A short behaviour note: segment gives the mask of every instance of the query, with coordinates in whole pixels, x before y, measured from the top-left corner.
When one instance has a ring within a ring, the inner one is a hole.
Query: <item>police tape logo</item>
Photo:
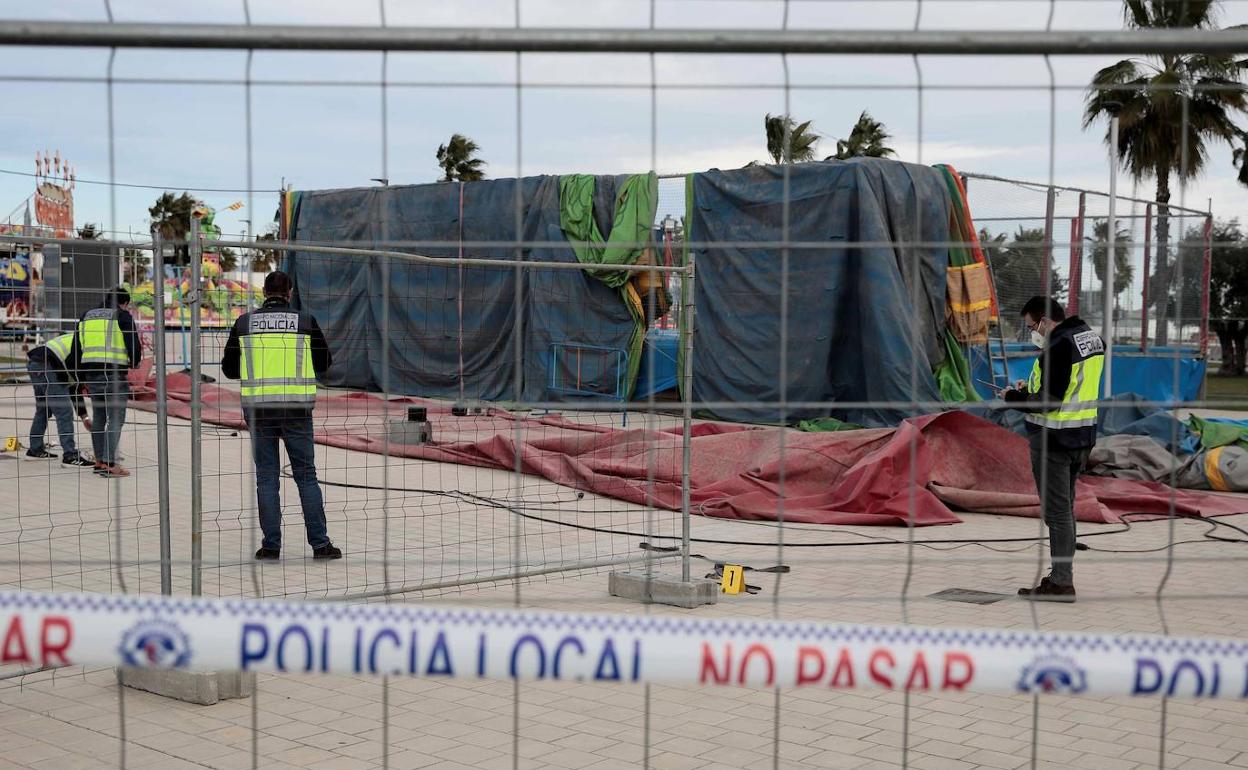
[[[189,638],[174,621],[162,619],[141,620],[123,634],[119,650],[126,666],[141,668],[175,669],[184,667],[190,662],[191,650]]]
[[[1017,683],[1017,690],[1026,693],[1060,693],[1077,694],[1086,690],[1086,672],[1072,660],[1061,656],[1048,655],[1038,657],[1024,668]]]

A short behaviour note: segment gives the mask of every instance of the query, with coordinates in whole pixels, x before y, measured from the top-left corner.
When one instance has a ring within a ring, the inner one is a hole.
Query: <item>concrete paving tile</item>
[[[1029,755],[1009,753],[980,749],[965,756],[965,761],[980,766],[1002,770],[1015,770],[1029,764]]]

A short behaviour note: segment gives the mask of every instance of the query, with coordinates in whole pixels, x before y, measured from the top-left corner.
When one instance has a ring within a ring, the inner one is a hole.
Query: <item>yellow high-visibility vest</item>
[[[244,406],[310,406],[316,401],[316,379],[312,361],[310,336],[300,332],[299,317],[297,312],[261,310],[250,313],[240,338],[241,356],[241,401]]]
[[[1073,334],[1074,356],[1077,360],[1072,364],[1070,378],[1060,406],[1054,410],[1026,414],[1026,421],[1050,429],[1078,428],[1096,425],[1098,416],[1097,403],[1104,364],[1104,344],[1095,332],[1088,330]],[[1028,391],[1033,394],[1041,393],[1041,365],[1043,351],[1034,363],[1028,382]]]
[[[107,308],[98,308],[88,312],[78,324],[77,331],[82,354],[81,358],[82,364],[108,364],[122,366],[129,366],[129,356],[118,320],[118,311]]]
[[[63,366],[68,367],[74,337],[74,333],[67,333],[51,338],[43,345],[56,356]]]

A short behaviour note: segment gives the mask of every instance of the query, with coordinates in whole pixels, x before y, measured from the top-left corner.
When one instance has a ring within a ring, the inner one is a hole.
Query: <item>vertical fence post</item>
[[[1151,280],[1150,269],[1153,207],[1152,203],[1146,204],[1143,261],[1143,278],[1141,316],[1141,353],[1147,353],[1149,335],[1148,325],[1149,313],[1149,288]]]
[[[1042,254],[1044,262],[1041,279],[1042,293],[1046,298],[1052,295],[1053,238],[1054,232],[1054,216],[1056,192],[1054,186],[1048,186],[1046,196],[1046,208],[1044,225]]]
[[[193,596],[202,595],[202,445],[201,355],[200,346],[201,337],[200,316],[202,302],[201,281],[202,248],[200,222],[197,216],[192,215],[190,225],[189,260],[190,283],[189,304],[184,297],[182,307],[187,307],[190,313],[191,448],[191,592]]]
[[[1200,347],[1200,354],[1203,359],[1207,354],[1209,331],[1209,318],[1210,310],[1212,239],[1213,219],[1210,212],[1205,219],[1203,237],[1204,244],[1203,249],[1202,293],[1199,343]]]
[[[681,578],[683,582],[690,582],[691,508],[691,449],[692,427],[693,343],[695,314],[694,284],[695,272],[693,251],[689,249],[682,281],[681,339],[683,354],[682,422],[681,499]]]
[[[1079,309],[1079,297],[1082,280],[1083,230],[1086,202],[1086,193],[1080,192],[1077,216],[1071,220],[1071,234],[1068,295],[1067,315],[1078,315]]]
[[[1113,394],[1112,376],[1113,372],[1113,306],[1116,260],[1116,215],[1117,181],[1119,162],[1118,146],[1119,118],[1115,110],[1111,115],[1110,126],[1110,171],[1106,247],[1106,263],[1103,270],[1102,291],[1102,310],[1103,314],[1102,335],[1105,344],[1103,386],[1103,397],[1109,399]]]
[[[155,313],[153,339],[153,352],[156,398],[156,431],[158,462],[159,546],[160,556],[160,582],[162,595],[172,595],[171,574],[171,551],[168,431],[168,409],[167,402],[164,282],[164,242],[159,233],[154,231],[152,235],[153,249],[153,297]]]

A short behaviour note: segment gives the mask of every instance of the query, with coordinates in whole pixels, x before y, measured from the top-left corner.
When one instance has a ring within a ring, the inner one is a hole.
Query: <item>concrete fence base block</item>
[[[119,682],[123,685],[185,702],[203,705],[212,705],[221,700],[249,697],[255,692],[255,673],[231,672],[195,672],[171,670],[116,668],[116,674]]]
[[[703,605],[716,604],[721,588],[715,581],[699,578],[684,582],[678,577],[659,573],[648,575],[643,572],[610,572],[608,588],[610,595],[648,603],[657,603],[692,609]]]

